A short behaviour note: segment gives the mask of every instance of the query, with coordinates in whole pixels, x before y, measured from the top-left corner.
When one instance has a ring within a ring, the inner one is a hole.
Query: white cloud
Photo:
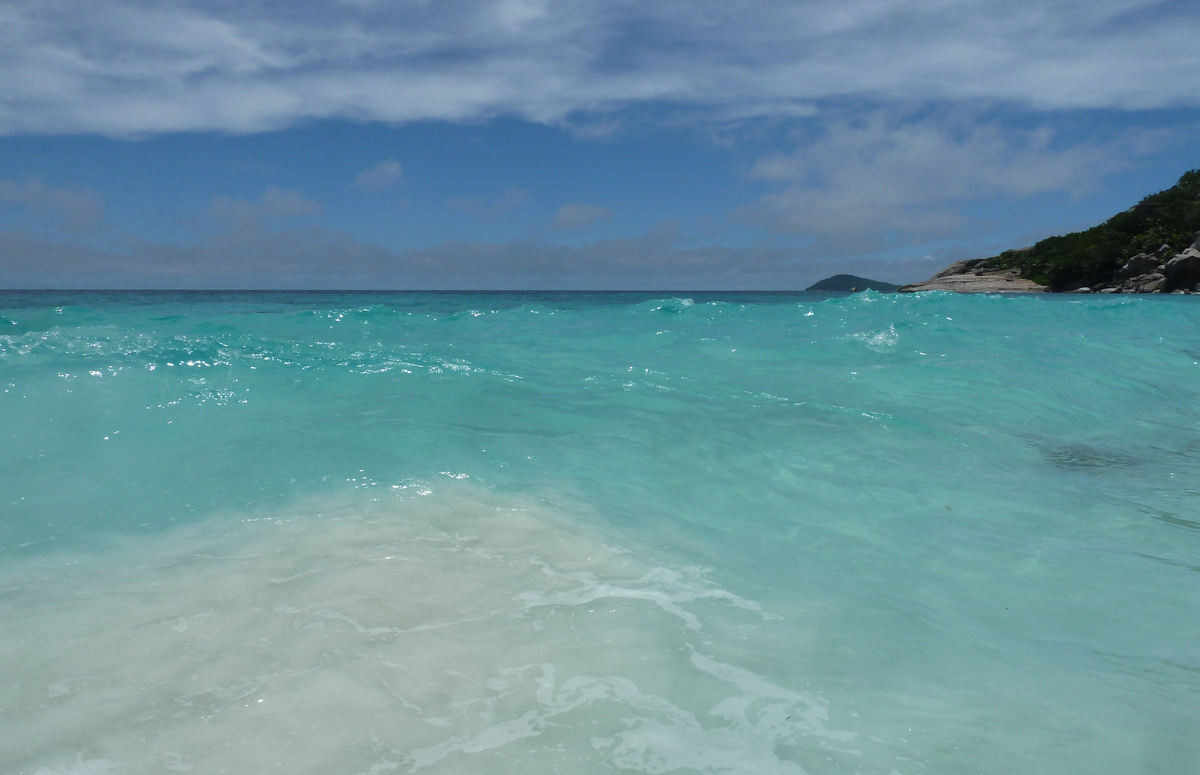
[[[815,238],[823,249],[845,255],[875,251],[897,244],[920,244],[955,235],[968,222],[961,213],[969,203],[1055,192],[1079,193],[1113,170],[1114,148],[1083,144],[1056,149],[1051,130],[1007,130],[995,125],[927,119],[907,122],[878,112],[861,120],[829,123],[818,137],[801,140],[792,153],[775,153],[759,158],[750,171],[751,176],[780,186],[753,205],[737,210],[734,219],[767,227],[778,232]]]
[[[285,218],[318,215],[323,211],[323,207],[318,202],[307,199],[297,192],[285,190],[275,187],[270,187],[261,197],[259,205],[260,212],[265,215]]]
[[[329,117],[392,122],[483,119],[503,113],[541,122],[604,125],[595,118],[641,103],[669,104],[717,118],[805,115],[822,101],[851,98],[880,104],[901,101],[999,101],[1040,108],[1163,108],[1200,105],[1200,5],[1156,0],[1046,0],[1035,4],[1005,0],[811,0],[807,2],[696,0],[465,0],[453,3],[230,3],[188,0],[165,7],[138,0],[80,3],[67,0],[9,0],[0,13],[0,134],[96,132],[117,135],[186,130],[261,131]]]
[[[218,197],[210,204],[208,226],[191,243],[162,243],[113,230],[103,242],[84,243],[40,236],[24,230],[0,231],[0,287],[40,288],[236,288],[544,289],[802,289],[823,276],[848,271],[885,280],[915,280],[930,275],[938,262],[927,256],[882,260],[841,260],[784,247],[696,245],[680,233],[679,223],[665,221],[635,237],[597,240],[580,246],[554,245],[535,239],[498,243],[447,241],[425,248],[390,249],[357,239],[351,234],[314,224],[298,228],[266,221],[267,202],[294,201],[289,192],[276,189],[277,195],[265,195],[255,202]]]
[[[271,186],[254,202],[222,196],[213,197],[209,206],[208,215],[215,222],[223,227],[233,227],[245,229],[257,227],[264,217],[285,219],[319,215],[324,211],[320,203],[306,198],[297,192]]]
[[[385,188],[396,183],[402,178],[403,172],[401,163],[393,159],[388,159],[362,171],[355,177],[354,184],[360,189],[367,191]]]
[[[612,218],[612,212],[605,208],[595,205],[580,203],[569,203],[562,206],[550,224],[551,228],[561,231],[574,231],[585,230]]]
[[[30,177],[22,182],[0,179],[0,201],[22,205],[51,214],[61,226],[73,231],[88,231],[95,227],[104,215],[104,201],[94,192],[68,188],[60,188],[44,184],[39,179]]]
[[[795,250],[763,247],[687,247],[671,228],[656,229],[636,238],[600,240],[577,248],[533,241],[502,244],[447,242],[432,247],[394,251],[360,241],[343,232],[320,228],[272,230],[258,227],[218,232],[191,246],[154,243],[132,238],[110,250],[43,240],[23,232],[0,232],[0,287],[41,288],[187,288],[218,289],[275,288],[454,289],[800,289],[825,276],[844,271],[894,282],[923,279],[945,263],[927,256],[890,261],[840,261],[816,256],[798,262]]]
[[[484,221],[496,221],[524,207],[530,200],[529,194],[522,188],[513,186],[493,197],[461,197],[451,199],[448,203],[449,209],[467,212]]]

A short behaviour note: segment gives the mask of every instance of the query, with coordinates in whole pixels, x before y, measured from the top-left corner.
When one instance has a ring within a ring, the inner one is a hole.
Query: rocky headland
[[[976,259],[958,261],[925,281],[903,286],[898,289],[900,293],[933,290],[953,291],[967,293],[1021,293],[1044,292],[1047,287],[1022,277],[1018,269],[990,269],[985,266],[986,259]]]
[[[898,292],[934,290],[989,293],[1005,292],[1132,293],[1200,294],[1200,169],[1185,173],[1174,187],[1147,197],[1133,207],[1086,231],[1049,238],[1029,247],[1011,250],[990,258],[959,261],[923,282],[902,286]]]

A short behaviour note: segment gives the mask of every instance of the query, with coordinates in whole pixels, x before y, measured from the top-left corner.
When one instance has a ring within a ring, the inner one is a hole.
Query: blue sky
[[[277,2],[13,1],[0,3],[0,287],[329,288],[799,288],[840,271],[893,281],[916,281],[958,258],[986,255],[1096,223],[1200,165],[1200,7],[1193,1],[818,0],[814,2],[656,2],[516,0]]]

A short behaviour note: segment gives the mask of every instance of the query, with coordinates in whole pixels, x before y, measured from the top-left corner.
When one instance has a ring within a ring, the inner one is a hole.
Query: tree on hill
[[[1163,245],[1167,246],[1166,256],[1179,253],[1191,245],[1200,230],[1200,170],[1193,170],[1184,174],[1172,188],[1146,197],[1135,206],[1088,230],[1042,240],[1031,248],[1007,252],[986,261],[988,267],[1021,269],[1021,275],[1056,290],[1083,285],[1091,286],[1109,281],[1130,257],[1140,253],[1157,253]]]

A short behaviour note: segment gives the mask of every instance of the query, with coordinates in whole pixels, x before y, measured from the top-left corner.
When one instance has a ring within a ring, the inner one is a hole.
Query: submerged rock
[[[1132,456],[1111,450],[1086,444],[1060,444],[1043,448],[1042,453],[1055,467],[1078,470],[1100,469],[1116,467],[1124,468],[1133,466],[1136,461]]]

